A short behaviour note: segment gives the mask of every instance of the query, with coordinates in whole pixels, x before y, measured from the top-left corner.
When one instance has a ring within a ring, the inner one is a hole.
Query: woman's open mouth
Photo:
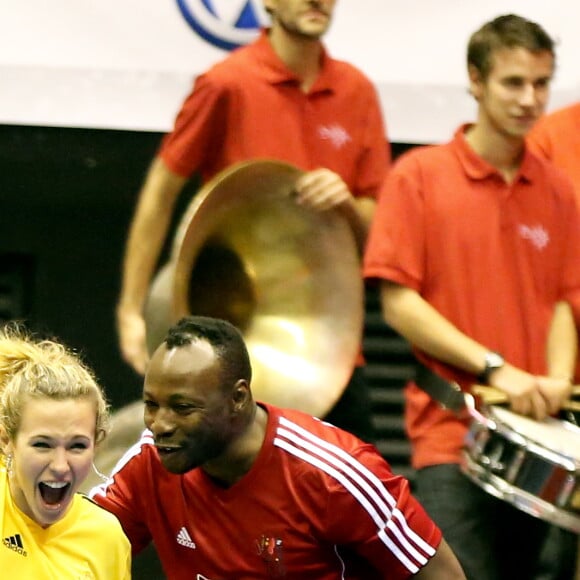
[[[66,497],[71,487],[71,482],[40,482],[38,485],[41,497],[46,507],[50,509],[58,509]]]

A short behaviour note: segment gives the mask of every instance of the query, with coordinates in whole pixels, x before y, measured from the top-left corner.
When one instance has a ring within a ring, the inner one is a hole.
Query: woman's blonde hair
[[[9,440],[14,440],[20,427],[23,410],[27,400],[45,398],[55,400],[80,399],[85,398],[94,401],[96,409],[95,441],[99,442],[105,437],[109,427],[109,408],[101,388],[97,383],[92,371],[80,360],[79,356],[54,340],[36,339],[17,324],[11,323],[0,329],[0,424]]]

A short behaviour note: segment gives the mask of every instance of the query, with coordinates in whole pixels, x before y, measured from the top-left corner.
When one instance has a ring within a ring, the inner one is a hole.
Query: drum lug
[[[568,507],[576,512],[580,511],[580,488],[577,481],[577,474],[569,474],[566,479],[566,484],[562,490],[558,498],[558,505]]]
[[[501,475],[505,469],[505,465],[500,461],[491,458],[487,456],[481,456],[480,460],[481,460],[482,465],[488,469],[493,473],[497,475]]]
[[[505,477],[506,481],[510,483],[514,483],[526,456],[526,449],[518,449],[515,453],[509,468],[506,473]]]
[[[502,475],[506,468],[506,464],[500,460],[504,452],[504,448],[503,445],[497,445],[492,448],[491,453],[485,454],[480,457],[481,464],[492,473],[498,475]]]

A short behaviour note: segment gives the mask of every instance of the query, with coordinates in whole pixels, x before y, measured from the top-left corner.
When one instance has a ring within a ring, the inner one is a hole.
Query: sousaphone
[[[295,200],[294,187],[302,172],[292,165],[272,160],[256,160],[235,165],[223,171],[205,185],[193,199],[176,232],[170,259],[153,281],[145,310],[148,349],[151,354],[162,341],[169,326],[185,315],[194,314],[226,319],[241,329],[248,347],[253,367],[252,389],[256,400],[304,411],[323,418],[341,395],[352,373],[360,346],[364,311],[364,295],[357,244],[347,218],[338,209],[320,212],[300,206]],[[125,449],[135,442],[143,428],[142,403],[136,402],[117,412],[113,418],[113,430],[97,460],[100,469],[107,474]]]

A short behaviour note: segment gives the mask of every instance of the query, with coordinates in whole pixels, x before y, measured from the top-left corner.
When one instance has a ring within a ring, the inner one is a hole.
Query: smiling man
[[[366,277],[380,281],[384,319],[412,344],[422,369],[419,380],[406,387],[406,428],[412,444],[412,462],[417,471],[417,495],[439,526],[470,579],[487,580],[533,578],[534,564],[547,527],[541,521],[485,493],[460,472],[463,445],[469,426],[469,418],[456,416],[428,395],[438,377],[458,384],[466,393],[478,381],[504,391],[513,411],[539,419],[558,411],[570,394],[577,340],[569,303],[580,291],[580,219],[570,183],[556,169],[527,150],[523,139],[545,109],[555,65],[553,39],[537,24],[516,15],[505,15],[487,23],[470,37],[467,54],[470,92],[477,101],[477,122],[460,127],[450,144],[415,149],[399,161],[385,182],[369,239],[364,268]]]
[[[297,411],[285,410],[252,400],[250,359],[240,332],[225,321],[201,317],[187,317],[174,326],[153,356],[144,383],[145,422],[148,428],[139,443],[124,456],[109,482],[91,492],[96,502],[117,515],[136,553],[153,540],[167,577],[173,580],[200,578],[215,580],[257,580],[271,578],[299,578],[303,580],[361,580],[410,578],[463,580],[461,568],[436,527],[410,493],[409,482],[393,473],[374,448],[342,430]]]

